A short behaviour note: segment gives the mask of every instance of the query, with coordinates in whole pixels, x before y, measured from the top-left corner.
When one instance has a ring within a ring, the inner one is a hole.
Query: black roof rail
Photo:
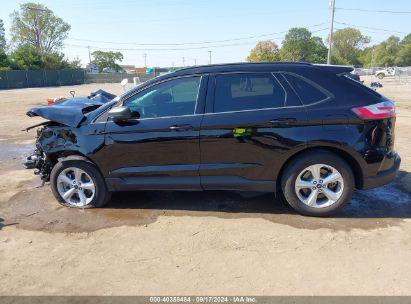
[[[314,66],[322,70],[328,71],[337,75],[349,73],[353,71],[355,69],[351,66],[337,65],[319,64],[314,64]]]
[[[193,66],[179,69],[173,72],[188,71],[192,69],[213,68],[236,66],[247,65],[273,65],[271,64],[278,65],[286,64],[301,65],[309,65],[311,66],[312,64],[304,62],[281,61],[280,61],[277,61],[273,62],[239,62],[233,63],[213,64],[205,65]]]

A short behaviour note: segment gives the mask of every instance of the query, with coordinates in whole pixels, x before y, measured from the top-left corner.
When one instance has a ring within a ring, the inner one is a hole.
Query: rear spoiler
[[[351,72],[354,70],[353,67],[349,66],[335,65],[317,64],[314,65],[314,66],[322,70],[330,72],[337,75],[343,75]]]

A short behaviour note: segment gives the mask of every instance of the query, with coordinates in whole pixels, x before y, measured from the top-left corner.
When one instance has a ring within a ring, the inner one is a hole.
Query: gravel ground
[[[334,218],[311,218],[298,215],[269,194],[247,197],[229,192],[186,193],[182,192],[131,192],[115,194],[106,209],[78,210],[62,207],[55,202],[48,186],[39,187],[40,181],[28,170],[21,169],[21,159],[32,149],[35,131],[25,132],[19,131],[42,120],[25,116],[27,109],[35,105],[44,104],[47,97],[68,96],[69,90],[75,90],[80,96],[99,88],[118,94],[122,90],[119,84],[87,85],[68,87],[24,89],[0,91],[0,99],[3,105],[0,123],[0,201],[0,295],[239,295],[411,295],[411,271],[411,84],[388,79],[381,81],[385,86],[378,90],[397,102],[396,147],[403,159],[400,173],[395,182],[378,189],[356,192],[350,205]]]

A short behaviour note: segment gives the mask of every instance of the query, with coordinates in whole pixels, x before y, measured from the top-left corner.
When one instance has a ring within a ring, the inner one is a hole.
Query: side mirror
[[[132,118],[132,114],[129,108],[128,107],[120,106],[119,107],[115,107],[110,110],[108,114],[109,114],[109,117],[113,119],[114,122],[123,122],[128,120]]]

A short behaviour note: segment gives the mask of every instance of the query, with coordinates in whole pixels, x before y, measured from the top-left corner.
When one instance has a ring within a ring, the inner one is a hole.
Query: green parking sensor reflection
[[[234,137],[238,137],[251,136],[252,134],[252,128],[234,128],[232,132]]]

